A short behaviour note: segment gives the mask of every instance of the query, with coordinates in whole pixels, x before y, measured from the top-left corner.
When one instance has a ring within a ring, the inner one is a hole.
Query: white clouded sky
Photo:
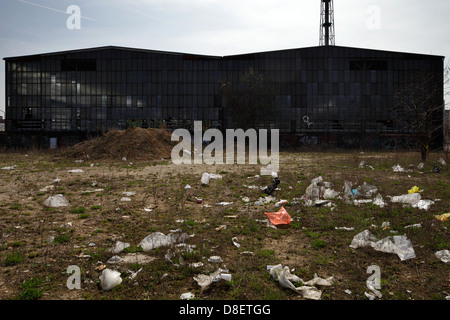
[[[0,4],[0,58],[111,45],[147,49],[215,55],[224,55],[315,46],[319,45],[320,0],[136,0],[130,1],[114,0],[2,0]],[[336,45],[395,51],[430,54],[450,57],[450,0],[334,0]],[[70,15],[65,12],[70,5],[77,5],[81,10],[81,30],[69,30],[65,23]],[[5,64],[1,59],[0,68],[0,110],[4,110],[4,70]]]

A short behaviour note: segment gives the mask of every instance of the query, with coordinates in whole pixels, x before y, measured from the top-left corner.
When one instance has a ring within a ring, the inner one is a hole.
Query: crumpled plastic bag
[[[376,186],[368,184],[369,183],[364,182],[363,185],[360,186],[356,189],[359,194],[367,197],[371,197],[372,195],[378,191],[378,189]]]
[[[202,174],[201,180],[202,184],[209,184],[210,179],[221,179],[222,177],[221,175],[217,174],[210,174],[205,172],[205,173]]]
[[[447,264],[450,264],[450,251],[448,250],[440,250],[435,253],[436,257],[440,259],[443,262]]]
[[[122,282],[121,273],[107,268],[108,269],[104,269],[100,277],[100,285],[103,290],[111,290]]]
[[[421,195],[418,193],[411,193],[407,194],[398,196],[395,196],[391,198],[391,202],[401,203],[405,204],[414,205],[418,203],[421,199]]]
[[[392,168],[394,172],[405,172],[405,169],[401,166],[398,164],[392,167]]]
[[[179,233],[177,232],[166,235],[160,232],[154,232],[143,239],[139,244],[143,251],[149,251],[155,248],[165,246],[169,246],[175,243],[184,241],[189,236],[185,233]]]
[[[280,207],[282,208],[277,212],[273,212],[269,213],[265,212],[265,213],[268,217],[271,223],[276,226],[279,225],[285,225],[290,223],[291,222],[291,218],[289,214],[284,207]]]
[[[55,195],[50,197],[45,200],[44,203],[47,207],[51,207],[55,208],[60,207],[65,207],[69,205],[69,201],[61,194],[57,194]]]
[[[381,240],[377,240],[367,229],[354,237],[349,247],[356,249],[360,247],[371,247],[377,251],[389,253],[393,253],[397,254],[402,261],[408,260],[416,257],[415,252],[412,246],[411,242],[405,235],[401,236],[387,237]]]
[[[314,286],[316,285],[321,286],[332,286],[333,276],[325,279],[319,277],[315,274],[313,279],[305,283],[302,279],[295,275],[291,274],[289,267],[279,264],[270,268],[269,272],[273,279],[279,282],[282,287],[290,289],[302,295],[306,299],[316,300],[320,300],[322,292]],[[297,283],[301,282],[305,285],[296,288],[292,282]]]
[[[223,270],[225,269],[218,268],[215,272],[209,275],[201,274],[197,275],[194,279],[202,289],[203,290],[208,287],[211,283],[219,281],[221,279],[225,278],[227,277],[222,277],[222,273],[223,274],[229,275],[225,272],[228,272],[228,270]]]
[[[382,194],[378,194],[373,200],[373,202],[374,204],[380,206],[378,207],[382,208],[387,205],[385,201],[384,201],[382,196],[380,195]]]

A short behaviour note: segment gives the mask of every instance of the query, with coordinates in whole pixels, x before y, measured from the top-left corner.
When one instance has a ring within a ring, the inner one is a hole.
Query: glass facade
[[[412,130],[406,121],[395,116],[395,96],[406,80],[419,71],[431,72],[438,79],[443,79],[443,57],[333,46],[327,46],[265,52],[242,55],[219,57],[113,47],[107,47],[11,58],[6,58],[6,131],[10,133],[55,136],[63,135],[84,137],[105,132],[112,129],[124,129],[132,126],[177,128],[192,128],[194,120],[202,120],[205,127],[236,128],[240,114],[227,104],[223,92],[226,85],[241,86],[241,75],[250,70],[254,70],[263,76],[271,111],[256,113],[255,128],[279,129],[283,135],[295,136],[296,144],[329,139],[350,140],[354,138],[412,134]],[[443,102],[443,83],[442,92],[438,92],[436,99]]]

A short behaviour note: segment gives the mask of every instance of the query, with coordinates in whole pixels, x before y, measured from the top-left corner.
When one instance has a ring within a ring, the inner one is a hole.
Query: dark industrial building
[[[42,147],[68,145],[113,129],[125,129],[132,126],[178,128],[191,128],[194,120],[202,120],[205,128],[212,127],[223,129],[246,127],[280,129],[281,145],[293,147],[308,144],[319,144],[324,146],[378,147],[385,148],[414,146],[417,142],[414,129],[399,110],[399,104],[396,98],[401,90],[416,74],[425,72],[435,79],[438,90],[433,92],[435,102],[441,109],[433,115],[433,123],[443,126],[444,94],[443,81],[444,57],[438,56],[345,47],[331,45],[228,56],[210,56],[116,47],[104,47],[6,58],[6,132],[11,145],[38,145]],[[439,129],[434,140],[435,145],[442,146],[443,130]]]

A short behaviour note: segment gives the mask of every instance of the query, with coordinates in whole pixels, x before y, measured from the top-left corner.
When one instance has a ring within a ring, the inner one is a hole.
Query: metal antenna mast
[[[320,46],[324,46],[335,45],[334,19],[334,9],[333,0],[321,0],[321,4],[320,39]]]

